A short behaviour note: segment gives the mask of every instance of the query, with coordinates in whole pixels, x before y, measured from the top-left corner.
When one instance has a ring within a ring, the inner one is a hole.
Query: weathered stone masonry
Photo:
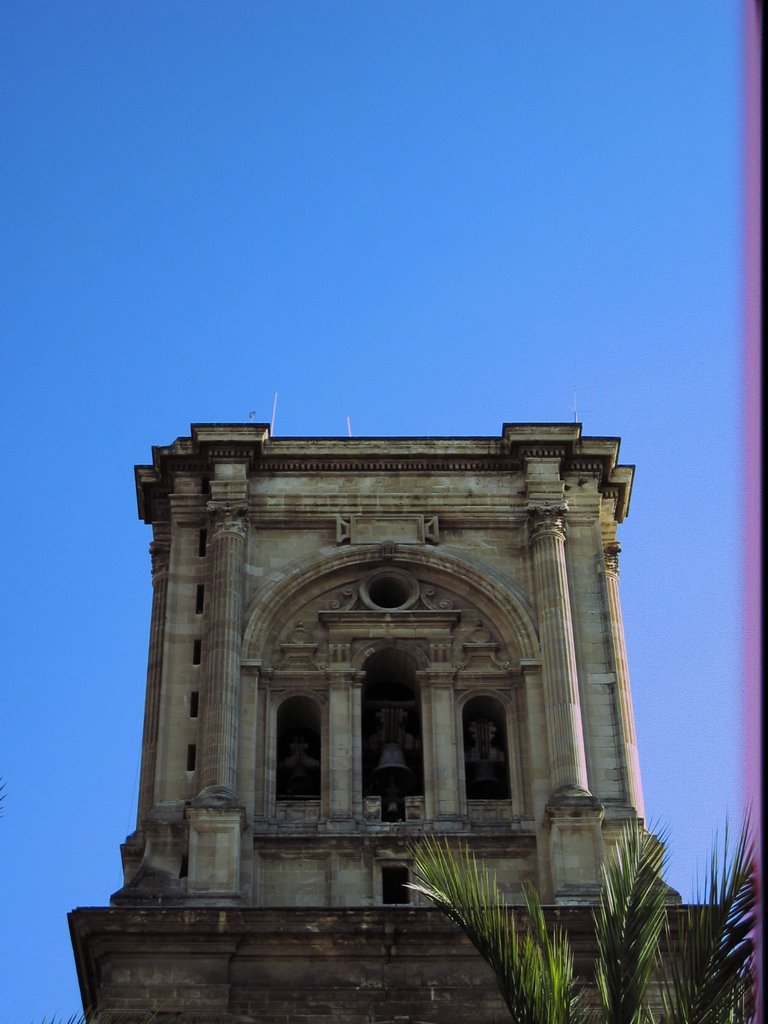
[[[504,1019],[483,963],[407,889],[409,842],[426,833],[456,837],[489,863],[512,904],[520,899],[523,882],[532,882],[584,944],[604,856],[625,822],[644,815],[618,584],[618,528],[628,510],[634,468],[618,463],[619,439],[582,436],[579,424],[505,424],[498,438],[271,438],[265,424],[193,424],[190,436],[153,450],[152,464],[135,469],[140,517],[152,527],[152,606],[138,821],[122,848],[125,880],[108,908],[73,911],[71,925],[85,1003],[99,1010],[151,1009],[195,1020],[380,1022],[396,1017],[443,1022]]]

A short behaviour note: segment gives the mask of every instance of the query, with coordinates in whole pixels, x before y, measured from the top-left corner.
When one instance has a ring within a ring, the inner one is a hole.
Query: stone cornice
[[[619,439],[614,437],[582,437],[581,424],[563,423],[504,424],[501,437],[373,437],[270,438],[267,424],[192,424],[190,437],[180,437],[170,445],[152,448],[152,464],[137,466],[135,472],[140,518],[151,524],[167,515],[167,496],[177,490],[175,482],[179,476],[204,479],[213,475],[215,464],[234,460],[247,463],[248,472],[257,482],[276,473],[305,475],[326,474],[365,475],[398,473],[433,474],[514,474],[522,471],[529,459],[553,459],[560,465],[560,479],[587,474],[597,480],[598,491],[616,496],[616,520],[620,523],[628,511],[634,466],[618,465]]]

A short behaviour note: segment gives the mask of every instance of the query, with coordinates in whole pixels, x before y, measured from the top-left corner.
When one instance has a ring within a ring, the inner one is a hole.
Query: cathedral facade
[[[84,1003],[97,1011],[151,1011],[184,1021],[335,1022],[500,1022],[506,1018],[486,966],[456,931],[409,890],[409,847],[423,835],[445,836],[468,846],[493,869],[509,904],[521,903],[523,885],[530,882],[585,955],[602,862],[627,821],[645,818],[618,586],[618,526],[628,512],[634,467],[618,463],[619,439],[582,436],[580,424],[505,424],[499,437],[273,438],[264,424],[193,424],[190,435],[153,450],[152,464],[135,468],[140,517],[150,526],[153,598],[137,828],[122,845],[124,883],[107,908],[80,908],[69,916]]]

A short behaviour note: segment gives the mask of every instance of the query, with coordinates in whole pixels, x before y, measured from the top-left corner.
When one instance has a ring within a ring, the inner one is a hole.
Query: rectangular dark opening
[[[204,528],[199,530],[198,549],[198,553],[199,557],[205,557],[207,548],[207,529]]]
[[[201,494],[207,494],[210,492],[209,479],[206,475],[201,478]]]
[[[191,718],[198,718],[199,702],[199,691],[191,691],[190,696],[190,709],[189,714]]]
[[[382,867],[382,898],[384,904],[406,904],[410,902],[409,897],[410,890],[406,887],[408,880],[408,868],[400,866]]]
[[[204,584],[198,584],[196,590],[196,614],[202,614],[204,607]]]
[[[190,772],[195,770],[196,758],[196,744],[189,744],[187,748],[187,771]]]
[[[183,855],[181,858],[179,874],[179,878],[184,878],[188,876],[188,859],[187,855]]]
[[[195,639],[193,645],[193,665],[199,665],[201,661],[202,641],[199,639]]]

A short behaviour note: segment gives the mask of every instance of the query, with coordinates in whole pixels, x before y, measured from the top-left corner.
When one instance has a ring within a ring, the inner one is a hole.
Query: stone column
[[[202,752],[200,769],[201,793],[193,803],[197,806],[236,805],[237,730],[239,703],[243,600],[243,578],[247,530],[247,505],[226,501],[209,501],[208,506],[210,524],[208,546],[210,595],[206,594],[208,621],[206,659],[206,684],[202,699]]]
[[[360,740],[359,736],[360,718],[361,685],[355,683],[349,672],[331,674],[329,684],[329,701],[328,772],[328,808],[329,828],[333,831],[351,831],[354,826],[355,787],[360,777]]]
[[[153,594],[151,618],[141,764],[141,778],[138,803],[137,827],[141,828],[143,821],[154,806],[160,699],[162,679],[164,637],[166,614],[170,549],[167,524],[155,525],[155,539],[150,545]]]
[[[530,503],[529,508],[530,541],[533,557],[536,594],[542,654],[551,778],[553,793],[574,796],[589,795],[572,621],[565,555],[566,515],[567,503]]]
[[[631,695],[623,620],[619,596],[619,573],[618,556],[621,549],[618,542],[614,541],[605,545],[604,551],[610,625],[618,693],[620,719],[625,748],[627,797],[641,819],[645,817],[634,716]]]
[[[455,694],[453,671],[442,671],[438,669],[419,673],[422,697],[422,743],[424,774],[424,796],[426,817],[438,822],[442,831],[458,829],[460,821]]]

